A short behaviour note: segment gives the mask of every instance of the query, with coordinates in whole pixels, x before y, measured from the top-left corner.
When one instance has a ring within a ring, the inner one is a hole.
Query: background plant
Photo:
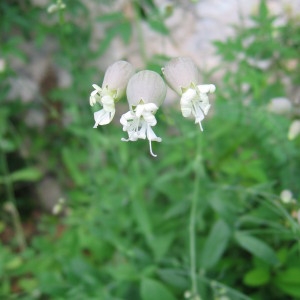
[[[299,20],[291,17],[284,25],[276,26],[277,18],[269,13],[263,0],[250,28],[237,28],[235,36],[223,42],[216,42],[216,47],[223,64],[205,77],[213,76],[215,71],[224,72],[218,85],[213,117],[205,122],[204,134],[172,107],[166,107],[158,115],[159,120],[158,135],[163,137],[163,143],[154,146],[160,160],[148,156],[147,143],[121,143],[122,132],[119,124],[92,130],[93,120],[88,101],[92,83],[104,75],[92,64],[97,57],[102,56],[116,38],[120,37],[125,47],[132,36],[132,27],[147,22],[162,34],[169,34],[159,9],[152,1],[132,2],[133,18],[129,18],[120,11],[104,13],[95,20],[87,17],[87,7],[80,1],[65,1],[66,9],[50,15],[44,9],[23,2],[1,3],[1,56],[6,62],[6,69],[1,74],[0,145],[1,149],[0,190],[2,208],[0,262],[0,296],[5,299],[181,299],[189,296],[190,285],[189,226],[189,215],[192,199],[196,199],[196,265],[198,290],[203,299],[300,299],[299,225],[297,220],[300,170],[299,139],[287,141],[288,127],[295,115],[285,116],[271,114],[266,108],[271,98],[287,95],[286,80],[290,90],[296,89],[299,78]],[[23,49],[25,44],[32,43],[41,50],[47,39],[53,39],[57,47],[52,59],[72,75],[72,85],[66,88],[59,87],[51,69],[41,85],[41,91],[37,100],[26,103],[17,98],[9,100],[10,80],[18,75],[9,62],[17,57],[30,63],[31,55]],[[34,188],[45,176],[52,176],[64,189],[64,200],[58,202],[61,215],[42,214],[36,206]],[[152,57],[147,56],[141,28],[140,29],[140,52],[145,60],[145,67],[158,71],[167,59],[163,54]],[[22,119],[31,108],[42,111],[45,117],[45,126],[31,128]],[[94,21],[108,27],[98,49],[91,50],[89,46]],[[295,200],[287,204],[283,203],[279,195],[284,188],[293,191]]]

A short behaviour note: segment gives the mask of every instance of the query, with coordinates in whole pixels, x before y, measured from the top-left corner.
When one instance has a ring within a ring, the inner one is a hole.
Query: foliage
[[[148,145],[141,143],[121,143],[122,132],[118,123],[92,130],[92,113],[87,100],[93,80],[101,82],[98,69],[93,66],[94,60],[108,51],[114,39],[120,37],[125,47],[133,37],[132,28],[144,21],[161,34],[169,34],[158,8],[151,0],[133,1],[135,17],[131,19],[119,11],[109,12],[95,18],[86,19],[87,7],[79,0],[65,1],[67,9],[48,16],[45,9],[32,6],[25,1],[11,5],[1,1],[1,48],[0,56],[8,60],[17,57],[25,61],[30,59],[22,51],[22,45],[29,41],[41,47],[46,39],[52,38],[57,42],[59,51],[55,51],[55,60],[72,74],[73,82],[70,88],[53,87],[44,94],[42,103],[23,103],[20,99],[8,100],[9,80],[17,75],[9,66],[1,74],[1,84],[0,137],[1,160],[0,171],[0,192],[3,210],[0,225],[2,244],[0,248],[0,299],[118,299],[165,300],[184,299],[190,289],[189,214],[192,198],[197,200],[196,225],[196,245],[197,283],[202,299],[258,299],[300,299],[299,220],[293,216],[299,212],[298,200],[288,204],[282,202],[279,195],[282,190],[289,189],[299,198],[300,159],[299,138],[294,141],[286,140],[290,117],[271,114],[266,108],[271,98],[286,95],[283,77],[295,85],[299,80],[299,70],[285,67],[290,60],[296,60],[299,69],[299,21],[291,18],[285,25],[275,26],[276,17],[269,14],[265,1],[261,1],[260,9],[252,19],[254,24],[249,28],[236,29],[236,35],[224,42],[216,42],[216,48],[222,60],[218,70],[224,73],[218,84],[213,116],[204,123],[204,134],[173,107],[166,107],[158,115],[159,122],[158,135],[163,137],[163,143],[154,146],[159,157],[154,159],[148,155]],[[27,235],[27,245],[19,239],[22,234],[17,226],[19,214],[25,231],[37,209],[32,190],[46,174],[51,174],[64,188],[66,202],[62,204],[60,215],[45,214],[34,220],[34,231]],[[22,117],[31,108],[46,110],[47,124],[44,128],[32,128],[23,123]],[[93,21],[108,29],[97,49],[90,49]],[[168,57],[160,54],[145,60],[145,66],[158,71]],[[71,123],[66,125],[63,121],[66,115],[71,116]],[[16,233],[10,242],[4,237]],[[141,57],[145,54],[141,45]]]

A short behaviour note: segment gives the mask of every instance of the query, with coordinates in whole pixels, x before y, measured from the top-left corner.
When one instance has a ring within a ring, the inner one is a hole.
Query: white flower
[[[195,123],[199,124],[201,131],[203,131],[202,127],[201,122],[207,114],[211,106],[209,102],[208,93],[213,93],[216,88],[213,84],[198,85],[200,76],[199,71],[193,60],[187,57],[179,57],[173,59],[166,64],[165,68],[162,69],[164,76],[169,86],[176,92],[181,96],[180,104],[183,117],[188,117],[193,116],[195,119]]]
[[[294,120],[290,126],[289,129],[288,135],[288,139],[291,140],[295,139],[300,133],[300,120]]]
[[[136,74],[129,80],[126,92],[128,101],[129,103],[130,111],[122,115],[120,121],[123,126],[123,131],[128,131],[128,139],[122,138],[122,141],[136,141],[139,139],[149,139],[149,144],[150,152],[152,156],[157,156],[153,153],[151,141],[162,142],[161,138],[156,136],[152,128],[158,123],[154,115],[164,100],[166,95],[166,86],[162,78],[156,72],[145,70],[146,71],[141,71]]]
[[[287,114],[291,112],[292,108],[292,104],[290,100],[286,98],[280,97],[276,98],[273,98],[268,105],[268,110],[273,113],[278,114]]]
[[[111,122],[115,114],[115,102],[121,98],[125,92],[128,81],[133,74],[134,74],[134,70],[131,64],[125,61],[118,61],[113,64],[109,66],[105,73],[103,81],[102,88],[95,84],[92,85],[94,89],[90,96],[90,105],[92,106],[98,102],[102,105],[102,109],[94,113],[94,117],[95,123],[94,128],[97,128],[98,125],[105,125]]]
[[[57,0],[56,4],[52,4],[47,8],[47,12],[51,14],[52,13],[57,12],[57,11],[65,9],[66,7],[65,3],[62,2],[62,0]]]
[[[205,85],[199,85],[195,87],[190,88],[183,93],[180,101],[182,114],[185,118],[193,115],[195,119],[195,123],[198,123],[202,132],[203,130],[201,122],[207,114],[211,106],[209,102],[209,97],[208,99],[207,93],[211,93],[215,91],[215,86],[212,84]]]
[[[283,203],[290,203],[294,202],[293,195],[291,191],[289,190],[283,190],[280,195],[280,198]]]

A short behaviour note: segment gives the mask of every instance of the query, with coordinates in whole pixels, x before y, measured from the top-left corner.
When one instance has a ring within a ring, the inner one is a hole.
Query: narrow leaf
[[[242,232],[238,232],[235,234],[235,238],[238,244],[253,255],[261,259],[271,265],[275,265],[279,263],[279,261],[276,255],[276,254],[272,248],[264,242],[259,239]]]
[[[176,299],[165,285],[155,280],[146,278],[144,280],[143,278],[141,285],[141,289],[140,291],[142,300],[156,300],[160,299],[167,300],[176,300]]]
[[[222,255],[226,249],[231,233],[229,226],[222,220],[218,220],[212,228],[202,251],[201,259],[201,263],[202,267],[206,268],[210,268],[214,266],[220,259]]]

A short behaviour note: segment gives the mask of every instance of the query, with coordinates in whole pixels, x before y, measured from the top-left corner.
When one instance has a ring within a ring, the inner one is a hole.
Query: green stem
[[[191,288],[192,298],[190,299],[200,300],[198,291],[197,278],[197,273],[196,250],[196,221],[197,209],[197,205],[199,190],[199,183],[201,168],[201,159],[200,144],[198,140],[197,151],[197,155],[195,161],[195,169],[194,190],[193,197],[191,203],[190,217],[189,228],[190,252],[190,270],[191,284]]]
[[[25,250],[26,246],[25,236],[22,228],[20,216],[16,206],[16,202],[13,189],[13,185],[10,179],[9,175],[9,171],[6,157],[3,151],[1,157],[2,158],[4,174],[5,185],[8,202],[6,205],[6,209],[10,212],[12,217],[13,225],[15,229],[17,242],[21,250]]]
[[[147,61],[147,56],[146,52],[144,39],[143,35],[142,22],[141,18],[140,13],[137,6],[139,2],[135,3],[137,1],[133,1],[134,14],[134,18],[136,25],[138,37],[138,41],[140,53],[142,58],[145,64]]]

